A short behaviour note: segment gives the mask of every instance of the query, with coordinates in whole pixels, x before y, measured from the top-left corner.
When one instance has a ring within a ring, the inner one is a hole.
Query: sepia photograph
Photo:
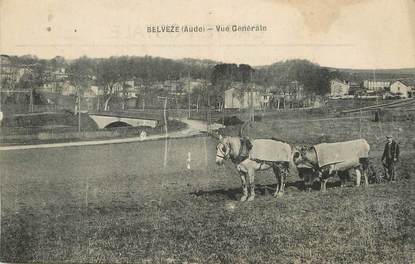
[[[155,0],[0,0],[0,263],[237,263],[356,263],[415,264],[415,55],[415,0],[229,0]]]

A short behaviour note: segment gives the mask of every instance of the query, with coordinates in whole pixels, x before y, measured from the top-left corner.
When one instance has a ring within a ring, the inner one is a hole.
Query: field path
[[[200,135],[207,130],[207,123],[203,121],[183,119],[179,121],[181,121],[187,124],[187,128],[182,130],[169,133],[166,135],[156,135],[148,136],[144,139],[138,136],[137,137],[121,138],[115,139],[97,140],[85,141],[73,142],[55,143],[39,144],[25,145],[3,146],[0,147],[0,151],[15,150],[35,149],[48,148],[68,147],[81,146],[95,145],[116,144],[143,141],[156,140],[166,138],[178,138],[195,136]]]

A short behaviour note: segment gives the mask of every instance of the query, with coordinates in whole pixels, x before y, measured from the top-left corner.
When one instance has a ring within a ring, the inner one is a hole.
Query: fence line
[[[293,123],[300,122],[310,122],[329,121],[342,120],[361,119],[370,119],[373,117],[371,116],[353,116],[349,117],[336,117],[330,118],[312,119],[305,119],[297,120],[279,119],[274,120],[272,121],[289,122],[295,122]]]

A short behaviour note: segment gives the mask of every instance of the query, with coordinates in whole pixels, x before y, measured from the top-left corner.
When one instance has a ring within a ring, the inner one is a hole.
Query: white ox
[[[361,179],[361,174],[363,174],[365,181],[365,186],[368,186],[368,179],[369,155],[370,147],[365,139],[360,139],[351,141],[332,143],[326,143],[318,144],[308,148],[306,147],[300,148],[294,155],[294,162],[298,168],[308,168],[314,171],[313,175],[317,174],[320,179],[321,185],[321,190],[325,191],[328,178],[335,175],[339,172],[345,172],[354,169],[356,174],[356,185],[359,186]],[[344,184],[344,178],[341,178],[343,187]],[[311,176],[309,184],[314,180]]]

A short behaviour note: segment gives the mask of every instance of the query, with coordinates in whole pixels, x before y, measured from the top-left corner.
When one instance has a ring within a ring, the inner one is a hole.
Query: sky
[[[89,57],[103,57],[127,55],[134,56],[150,55],[176,59],[183,58],[209,59],[229,63],[246,63],[254,66],[271,64],[278,61],[297,58],[310,60],[323,66],[343,68],[377,69],[382,68],[415,68],[415,0],[271,0],[246,1],[198,0],[135,1],[129,0],[0,0],[0,50],[1,54],[16,55],[32,54],[42,58],[51,58],[59,55],[71,59],[85,55]],[[218,32],[215,27],[228,25],[242,26],[247,25],[261,25],[267,30],[256,32]],[[179,26],[179,32],[148,33],[146,28],[151,27],[173,26]],[[207,31],[190,33],[181,31],[185,25],[204,27]]]

